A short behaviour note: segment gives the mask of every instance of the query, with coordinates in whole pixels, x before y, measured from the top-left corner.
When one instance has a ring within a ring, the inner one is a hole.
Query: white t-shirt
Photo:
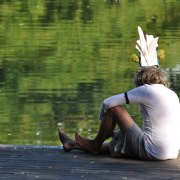
[[[143,119],[143,131],[147,138],[145,144],[146,151],[153,156],[158,159],[164,160],[165,159],[173,159],[177,158],[179,150],[180,144],[180,108],[179,99],[175,92],[167,88],[161,84],[156,84],[150,85],[146,84],[136,88],[132,90],[127,92],[127,95],[129,100],[129,104],[135,103],[139,103],[139,110],[140,114]],[[124,93],[117,95],[113,96],[104,100],[101,110],[99,119],[102,120],[103,116],[109,108],[117,106],[126,104],[126,101]]]

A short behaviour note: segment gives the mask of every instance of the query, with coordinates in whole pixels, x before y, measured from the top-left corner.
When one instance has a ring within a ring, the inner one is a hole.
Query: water
[[[152,34],[156,37],[160,37],[159,42],[159,49],[164,49],[166,52],[166,59],[160,63],[163,68],[168,69],[171,88],[180,96],[180,75],[179,71],[180,67],[179,52],[180,40],[180,17],[179,13],[180,9],[180,2],[172,0],[148,1],[120,0],[56,0],[52,1],[46,0],[7,1],[3,0],[0,4],[0,105],[0,144],[37,145],[49,145],[54,146],[60,144],[58,137],[57,128],[61,125],[65,132],[73,138],[76,131],[87,138],[94,138],[98,130],[100,122],[98,119],[102,101],[109,96],[125,92],[133,88],[132,81],[137,64],[130,61],[130,57],[133,53],[137,53],[135,46],[135,41],[139,38],[137,28],[138,25],[147,30],[147,34]],[[139,126],[142,126],[142,120],[138,113],[138,105],[126,105],[125,107]]]

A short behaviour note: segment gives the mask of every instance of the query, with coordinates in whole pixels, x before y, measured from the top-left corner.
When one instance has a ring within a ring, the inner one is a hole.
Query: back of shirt
[[[139,107],[140,114],[144,120],[143,125],[143,130],[147,138],[145,146],[148,153],[155,157],[159,159],[172,159],[177,157],[179,149],[180,141],[180,109],[179,100],[176,94],[171,90],[160,84],[146,85],[141,86],[130,91],[128,91],[128,96],[130,103],[139,103],[140,109]]]

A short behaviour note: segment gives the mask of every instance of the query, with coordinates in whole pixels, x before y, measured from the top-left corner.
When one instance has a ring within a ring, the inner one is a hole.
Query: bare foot
[[[98,149],[97,151],[94,147],[94,141],[93,140],[89,140],[81,137],[77,132],[75,135],[75,138],[78,145],[90,152],[94,154],[99,154]]]
[[[72,149],[76,149],[77,148],[77,144],[75,140],[72,139],[62,131],[61,126],[58,130],[59,132],[59,136],[61,143],[62,141],[64,151],[68,152],[72,150]]]

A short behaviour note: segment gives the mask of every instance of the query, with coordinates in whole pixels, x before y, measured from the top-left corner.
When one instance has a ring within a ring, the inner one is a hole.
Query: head
[[[155,84],[162,84],[166,87],[169,87],[169,83],[167,81],[166,72],[164,70],[156,68],[151,66],[152,67],[139,67],[136,71],[136,75],[134,79],[134,83],[136,87],[141,86],[145,84],[150,84],[148,85]]]

